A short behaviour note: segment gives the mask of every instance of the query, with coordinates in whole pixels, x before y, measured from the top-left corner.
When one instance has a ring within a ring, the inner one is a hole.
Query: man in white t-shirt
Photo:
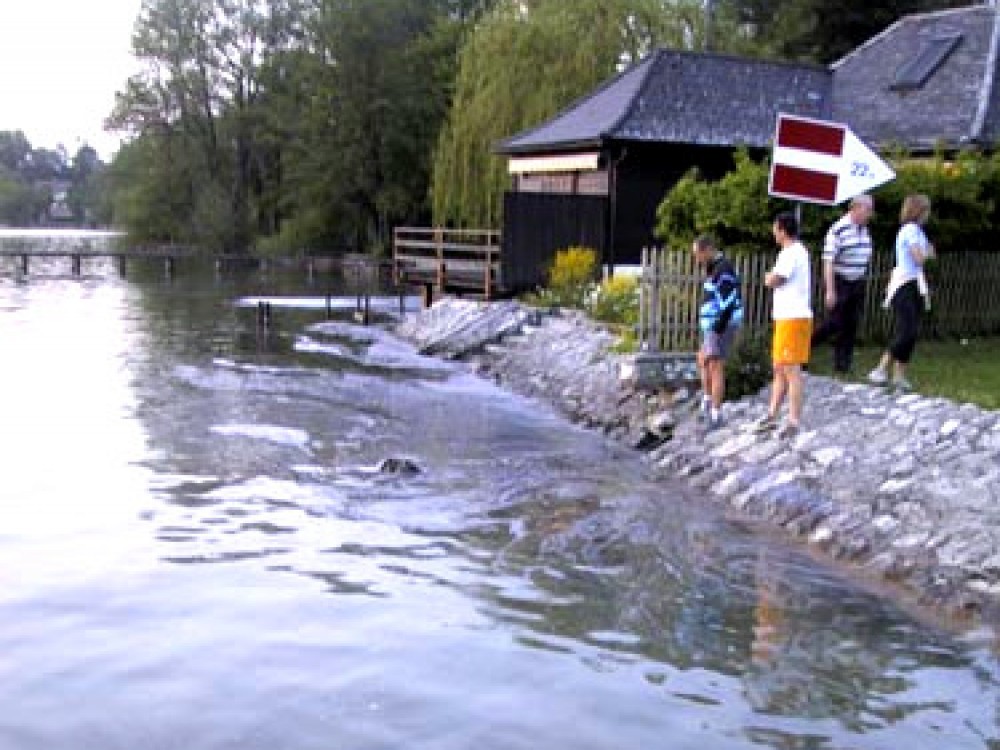
[[[811,289],[811,271],[808,251],[798,238],[798,221],[793,213],[778,214],[772,226],[773,235],[780,250],[773,269],[765,275],[765,285],[773,290],[772,316],[774,323],[772,350],[773,378],[768,413],[755,426],[760,433],[777,428],[778,413],[787,394],[788,400],[788,416],[778,435],[785,437],[793,436],[799,429],[804,395],[802,366],[809,361],[812,326]]]

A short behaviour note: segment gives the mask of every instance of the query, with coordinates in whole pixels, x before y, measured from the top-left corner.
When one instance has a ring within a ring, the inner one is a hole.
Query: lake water
[[[79,278],[68,272],[69,259],[52,257],[17,279],[15,260],[0,260],[0,391],[3,395],[0,461],[0,750],[260,750],[722,748],[1000,748],[1000,675],[990,639],[924,624],[776,540],[725,516],[685,486],[652,482],[638,457],[448,363],[422,357],[379,327],[356,327],[346,311],[353,299],[333,280],[276,275],[223,275],[182,262],[172,280],[136,262],[122,279],[111,262],[88,259]],[[313,301],[275,306],[271,328],[259,327],[253,299],[262,295]],[[408,457],[423,469],[417,476],[378,472],[387,457]]]

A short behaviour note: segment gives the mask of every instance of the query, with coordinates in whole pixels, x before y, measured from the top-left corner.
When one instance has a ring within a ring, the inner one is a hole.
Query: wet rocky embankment
[[[917,394],[895,395],[882,388],[807,375],[806,407],[801,432],[791,439],[753,433],[749,424],[765,411],[767,392],[726,404],[724,427],[710,432],[695,418],[695,393],[688,387],[654,393],[640,390],[622,374],[634,357],[608,351],[617,338],[577,312],[549,314],[512,302],[491,303],[448,299],[403,320],[396,331],[429,354],[469,361],[480,373],[521,394],[538,397],[573,419],[629,445],[645,447],[657,473],[683,477],[711,498],[746,517],[775,526],[827,556],[850,565],[857,572],[894,584],[909,596],[949,614],[1000,622],[1000,413]]]

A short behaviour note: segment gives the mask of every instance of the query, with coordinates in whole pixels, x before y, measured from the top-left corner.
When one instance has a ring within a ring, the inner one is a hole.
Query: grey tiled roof
[[[862,139],[877,145],[901,144],[911,148],[930,149],[940,143],[950,147],[973,143],[996,144],[1000,139],[1000,75],[997,68],[997,39],[1000,32],[1000,14],[996,8],[985,6],[972,7],[904,17],[832,66],[834,74],[833,119],[848,123]],[[918,89],[894,91],[891,87],[898,70],[931,39],[957,35],[961,38],[954,50]]]
[[[509,154],[563,150],[598,145],[606,139],[683,143],[727,146],[737,144],[765,146],[771,141],[778,111],[820,118],[830,117],[831,105],[831,75],[824,67],[660,49],[542,125],[516,135],[499,144],[497,151]]]
[[[621,119],[624,113],[628,112],[656,61],[656,55],[650,55],[624,72],[607,82],[590,95],[582,98],[545,123],[503,141],[498,150],[502,152],[535,151],[540,146],[559,146],[566,148],[597,145],[604,134],[613,130]]]
[[[996,7],[978,6],[905,17],[827,69],[818,66],[660,49],[541,125],[508,138],[496,147],[503,154],[555,152],[594,148],[609,140],[642,141],[724,146],[741,145],[768,147],[779,112],[845,122],[864,140],[878,146],[899,145],[914,149],[932,148],[939,143],[956,146],[968,143],[1000,144],[1000,12]],[[898,69],[920,51],[922,41],[949,34],[961,34],[961,41],[921,87],[909,90],[890,89]]]

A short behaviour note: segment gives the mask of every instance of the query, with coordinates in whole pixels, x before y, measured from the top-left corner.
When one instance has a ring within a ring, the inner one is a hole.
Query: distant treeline
[[[829,62],[907,13],[956,5],[926,0],[870,1],[860,10],[845,0],[324,0],[145,0],[133,37],[133,50],[144,70],[123,83],[107,125],[130,137],[109,166],[105,197],[114,222],[140,241],[180,242],[209,248],[275,254],[295,251],[386,250],[394,224],[430,222],[495,229],[507,180],[503,160],[491,153],[496,141],[543,120],[657,46],[725,51]]]
[[[107,223],[111,217],[110,206],[101,202],[106,193],[101,183],[103,166],[96,151],[92,147],[83,145],[72,158],[63,147],[57,149],[33,148],[22,131],[0,131],[0,224],[23,227],[58,224],[78,226],[95,226]]]

